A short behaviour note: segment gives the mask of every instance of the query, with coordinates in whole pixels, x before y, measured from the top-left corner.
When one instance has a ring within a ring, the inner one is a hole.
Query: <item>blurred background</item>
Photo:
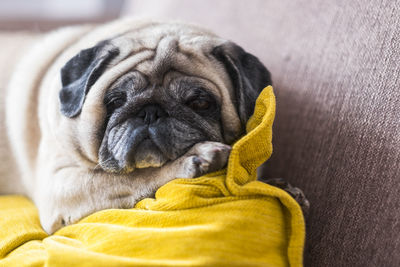
[[[18,30],[41,31],[45,31],[69,24],[76,24],[90,22],[103,22],[118,17],[124,4],[125,0],[67,0],[2,0],[0,3],[0,30]]]

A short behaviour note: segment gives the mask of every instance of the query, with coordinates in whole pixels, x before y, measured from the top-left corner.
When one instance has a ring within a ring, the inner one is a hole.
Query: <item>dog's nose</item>
[[[168,115],[167,114],[159,105],[151,104],[152,105],[148,105],[144,106],[138,114],[138,117],[143,119],[143,120],[146,124],[150,124],[154,122],[158,119],[162,117],[166,117]]]

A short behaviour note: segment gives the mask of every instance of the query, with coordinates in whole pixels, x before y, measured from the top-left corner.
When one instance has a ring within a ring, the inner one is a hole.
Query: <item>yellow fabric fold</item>
[[[272,126],[275,113],[275,100],[272,87],[270,86],[263,90],[256,102],[255,112],[247,124],[247,134],[234,144],[230,157],[227,169],[195,179],[176,179],[161,187],[156,193],[155,198],[142,199],[134,208],[125,210],[115,209],[100,211],[85,218],[78,223],[63,228],[51,236],[47,236],[40,227],[36,208],[29,200],[18,196],[0,196],[0,266],[205,266],[302,266],[302,260],[305,232],[303,216],[299,205],[284,191],[256,180],[256,168],[272,154]]]

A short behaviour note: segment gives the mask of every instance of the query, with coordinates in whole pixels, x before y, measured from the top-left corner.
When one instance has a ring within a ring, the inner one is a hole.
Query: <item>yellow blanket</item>
[[[30,201],[20,196],[0,196],[0,266],[181,266],[302,266],[302,259],[305,231],[303,216],[299,205],[284,191],[256,180],[256,168],[272,154],[272,127],[275,111],[275,102],[272,87],[268,86],[263,91],[257,100],[255,113],[249,121],[247,127],[248,134],[242,138],[234,145],[227,169],[195,179],[175,179],[159,189],[154,199],[143,199],[133,209],[123,210],[104,210],[89,216],[76,224],[65,227],[51,236],[47,236],[40,226],[36,209]]]

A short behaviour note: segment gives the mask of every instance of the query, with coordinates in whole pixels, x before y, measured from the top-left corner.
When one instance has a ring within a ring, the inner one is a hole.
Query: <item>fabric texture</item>
[[[272,126],[275,113],[275,100],[272,87],[270,86],[263,90],[257,101],[254,115],[249,120],[247,126],[247,134],[234,144],[229,160],[227,169],[195,179],[176,179],[161,187],[156,193],[155,197],[142,200],[132,209],[122,210],[114,209],[101,211],[87,217],[78,223],[63,228],[48,238],[40,226],[36,209],[32,203],[25,198],[18,196],[4,196],[0,198],[0,266],[181,266],[302,266],[302,260],[305,232],[305,227],[302,212],[296,201],[284,191],[256,180],[256,171],[258,166],[271,156],[272,150]]]
[[[200,24],[213,30],[222,37],[230,39],[258,57],[271,72],[277,99],[277,114],[274,126],[274,153],[261,172],[265,178],[281,177],[303,190],[312,205],[307,219],[307,231],[305,255],[305,266],[400,266],[400,32],[400,1],[386,0],[355,0],[351,1],[299,0],[219,0],[187,1],[183,0],[145,1],[133,0],[125,10],[125,15],[144,16],[181,20]]]

